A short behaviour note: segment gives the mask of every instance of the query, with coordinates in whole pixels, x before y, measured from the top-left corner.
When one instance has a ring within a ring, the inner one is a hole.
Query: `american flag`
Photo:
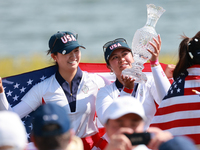
[[[52,75],[56,72],[57,68],[56,66],[53,66],[30,72],[17,75],[9,77],[3,78],[2,82],[7,99],[11,107],[15,106],[17,104],[21,101],[21,99],[31,88],[31,87],[40,82],[44,80]],[[31,125],[32,117],[33,112],[23,118],[22,119],[24,125],[25,125],[27,133],[27,137],[30,142],[30,135],[32,128],[32,123]]]
[[[26,73],[21,74],[9,77],[3,78],[3,80],[2,80],[6,96],[10,105],[12,107],[19,103],[20,102],[22,97],[36,84],[44,80],[52,75],[56,72],[57,68],[56,66],[51,66],[45,68]],[[101,76],[104,77],[112,82],[115,81],[115,75],[111,74],[109,69],[107,68],[105,63],[80,63],[79,66],[81,70],[86,71],[92,73],[96,73]],[[32,128],[32,124],[31,124],[33,112],[23,118],[22,119],[23,122],[26,128],[28,141],[29,140],[30,142],[30,136]],[[145,63],[144,66],[143,72],[147,74],[151,72],[151,68],[149,63]],[[98,121],[99,129],[103,128],[101,124]],[[167,65],[165,64],[161,64],[164,69]]]
[[[192,91],[195,90],[200,91],[200,65],[196,65],[191,67],[190,67],[187,72],[181,74],[172,84],[167,94],[164,98],[159,107],[152,121],[152,122],[151,126],[158,127],[162,129],[163,130],[167,130],[171,132],[174,136],[180,135],[184,135],[189,137],[193,139],[196,144],[200,144],[200,95],[199,95]]]

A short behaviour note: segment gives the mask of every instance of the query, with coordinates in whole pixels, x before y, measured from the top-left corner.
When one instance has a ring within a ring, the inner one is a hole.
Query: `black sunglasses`
[[[117,39],[110,41],[104,44],[103,49],[104,53],[105,51],[109,45],[110,45],[117,42],[123,42],[127,44],[126,40],[123,38],[117,38]]]

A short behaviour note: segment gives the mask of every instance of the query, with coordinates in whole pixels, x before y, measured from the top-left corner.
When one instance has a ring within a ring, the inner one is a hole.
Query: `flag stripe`
[[[110,71],[107,67],[106,63],[79,63],[79,68],[80,66],[81,70],[94,73],[95,71],[95,73],[100,72],[98,73],[103,72],[110,72]],[[150,63],[145,63],[144,65],[144,69],[141,71],[146,72],[151,72],[151,67]],[[165,69],[167,65],[168,64],[161,63],[160,64],[163,69],[164,71]]]
[[[186,88],[184,89],[184,93],[185,97],[187,95],[197,95],[191,90],[195,90],[200,91],[200,87],[193,87],[191,88]]]
[[[180,120],[179,119],[196,118],[200,118],[200,110],[196,110],[192,111],[181,111],[167,114],[158,116],[155,116],[152,121],[152,125],[160,123],[164,123],[176,120],[176,119]]]
[[[200,76],[187,76],[185,79],[185,81],[190,80],[199,80],[200,78]]]
[[[189,81],[185,81],[185,83],[184,87],[186,88],[199,88],[200,89],[199,85],[200,87],[199,82],[199,80],[191,80]],[[198,90],[199,89],[197,89],[197,90]]]
[[[178,97],[180,96],[176,97],[173,97],[173,101],[165,100],[163,100],[161,104],[159,106],[159,112],[161,107],[162,108],[177,104],[186,103],[190,103],[188,102],[192,103],[199,102],[200,96],[198,95],[193,95],[192,99],[190,96],[184,96],[184,99],[182,96]]]
[[[185,135],[192,134],[190,135],[195,134],[200,134],[200,126],[191,126],[187,127],[180,127],[174,128],[167,130],[172,133],[174,133],[172,134],[176,136],[177,135]]]
[[[182,103],[174,105],[168,106],[169,107],[159,108],[161,110],[156,113],[157,116],[162,115],[163,115],[175,112],[183,111],[198,110],[199,110],[200,106],[200,102],[196,102],[198,103]]]
[[[94,73],[101,72],[110,72],[110,71],[107,67],[105,63],[79,63],[79,68],[80,66],[81,70]]]
[[[171,128],[182,127],[196,126],[200,125],[200,118],[190,118],[188,119],[184,119],[176,120],[168,122],[156,124],[151,125],[154,126],[158,127],[163,129],[161,130],[166,130]]]
[[[200,137],[200,133],[196,131],[200,131],[200,126],[192,126],[194,127],[188,126],[190,127],[182,127],[174,128],[167,130],[172,133],[173,133],[174,136],[184,135],[192,139],[195,143],[196,144],[200,144],[200,139],[199,141]]]
[[[174,136],[180,135],[184,135],[190,137],[195,143],[196,144],[200,144],[200,126],[191,126],[187,127],[182,127],[174,128],[167,130],[172,133],[173,133]]]
[[[190,67],[189,66],[189,70],[191,68],[199,68],[200,69],[200,65],[196,64]],[[200,71],[200,70],[199,70],[199,71]]]
[[[193,70],[194,67],[196,71],[197,70],[199,73],[200,71],[200,65],[194,65],[190,67],[187,69],[190,73],[190,70]],[[196,74],[194,75],[198,75],[200,74]]]
[[[188,137],[192,139],[193,139],[193,140],[196,144],[200,144],[200,139],[199,141],[200,137],[200,134],[188,134],[190,135],[185,135]]]

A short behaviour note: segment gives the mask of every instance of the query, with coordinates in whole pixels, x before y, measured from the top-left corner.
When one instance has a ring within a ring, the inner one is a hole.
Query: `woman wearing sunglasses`
[[[55,103],[66,108],[69,114],[70,119],[72,123],[72,127],[74,130],[76,135],[81,138],[84,144],[84,149],[91,149],[92,145],[98,140],[98,129],[96,125],[95,114],[95,106],[96,96],[99,88],[104,86],[109,82],[104,80],[99,76],[94,74],[90,74],[82,71],[78,66],[81,58],[81,54],[80,47],[86,49],[78,43],[77,38],[73,33],[69,32],[59,32],[50,37],[49,43],[49,48],[47,54],[51,54],[51,56],[57,64],[58,69],[56,73],[47,79],[40,83],[36,85],[22,98],[20,103],[11,108],[8,103],[0,80],[0,110],[8,110],[16,112],[22,118],[30,113],[44,103]]]
[[[158,61],[158,57],[160,52],[161,46],[161,39],[158,34],[158,40],[154,39],[155,45],[151,41],[150,44],[154,47],[154,52],[148,50],[152,55],[151,59],[150,59],[153,76],[147,76],[147,80],[146,83],[139,84],[134,82],[135,80],[128,76],[123,76],[122,71],[127,68],[131,68],[134,61],[133,55],[131,50],[126,42],[126,40],[121,38],[110,41],[106,43],[103,47],[104,51],[104,55],[107,66],[116,76],[116,81],[111,84],[104,87],[100,89],[97,95],[96,107],[97,115],[101,123],[103,119],[105,111],[108,107],[117,97],[125,95],[133,96],[142,103],[144,108],[146,117],[145,128],[146,129],[148,128],[155,113],[157,105],[159,105],[170,85],[169,81],[166,76],[161,67]],[[156,89],[155,81],[158,86],[158,91]],[[153,78],[154,75],[154,80]]]

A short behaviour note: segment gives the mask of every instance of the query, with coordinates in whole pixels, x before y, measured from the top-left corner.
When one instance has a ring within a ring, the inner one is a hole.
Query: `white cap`
[[[107,120],[110,119],[117,119],[127,114],[133,113],[139,115],[145,122],[145,114],[144,109],[142,105],[138,100],[131,96],[121,96],[114,100],[112,104],[106,109],[104,116],[103,124],[106,124]]]
[[[3,146],[13,146],[13,149],[17,150],[21,150],[26,148],[27,143],[27,139],[26,132],[25,128],[20,118],[16,113],[8,111],[0,111],[0,147]]]

